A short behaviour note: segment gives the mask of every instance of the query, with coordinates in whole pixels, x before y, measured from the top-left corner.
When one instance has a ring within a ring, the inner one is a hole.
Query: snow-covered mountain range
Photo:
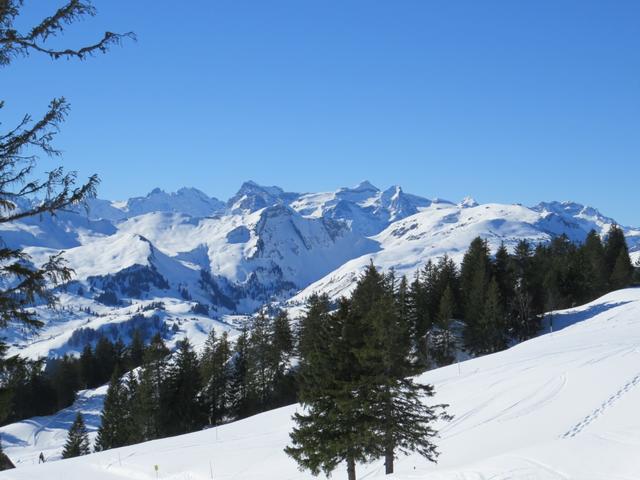
[[[448,254],[458,261],[475,236],[486,238],[494,249],[503,241],[510,247],[523,238],[539,243],[563,233],[580,242],[592,228],[604,235],[614,221],[593,208],[569,202],[545,202],[532,207],[500,204],[479,204],[469,197],[458,203],[408,194],[396,185],[382,191],[366,181],[354,187],[321,193],[292,193],[275,186],[267,187],[248,181],[226,203],[189,187],[170,194],[156,188],[149,195],[118,202],[94,198],[86,209],[0,225],[0,237],[10,246],[26,248],[36,263],[61,250],[76,274],[74,281],[64,287],[61,311],[43,313],[48,322],[36,348],[31,345],[33,338],[18,330],[8,336],[15,349],[41,354],[74,350],[69,341],[77,327],[104,329],[103,323],[122,324],[123,332],[141,307],[149,318],[162,317],[164,325],[182,332],[180,325],[192,320],[204,329],[202,322],[229,321],[230,315],[250,313],[266,302],[276,301],[296,307],[312,291],[326,292],[334,298],[349,293],[359,273],[371,261],[383,268],[410,275],[428,260]],[[631,250],[640,255],[640,228],[624,227]],[[151,308],[163,301],[165,310]]]

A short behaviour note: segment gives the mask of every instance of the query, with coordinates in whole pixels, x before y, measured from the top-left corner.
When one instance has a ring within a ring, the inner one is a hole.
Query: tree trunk
[[[348,480],[356,480],[356,469],[355,462],[353,458],[348,458],[347,461],[347,466]]]
[[[394,473],[394,451],[392,446],[387,446],[385,450],[385,473],[386,475]]]

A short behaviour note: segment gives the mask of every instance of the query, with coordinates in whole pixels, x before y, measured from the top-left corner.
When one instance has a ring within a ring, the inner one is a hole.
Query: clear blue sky
[[[102,30],[135,31],[139,40],[83,63],[32,58],[18,61],[0,75],[0,96],[8,102],[2,127],[8,127],[6,113],[41,112],[51,96],[64,95],[72,102],[72,111],[57,144],[66,151],[62,164],[85,175],[95,172],[101,176],[100,196],[115,199],[144,194],[156,186],[170,190],[189,185],[226,200],[246,178],[296,191],[328,190],[367,179],[381,187],[398,183],[411,193],[456,200],[470,194],[480,201],[535,203],[541,200],[568,199],[590,204],[626,224],[639,224],[640,146],[640,1],[540,0],[531,1],[373,0],[196,0],[181,2],[141,0],[96,0],[100,16],[72,27],[64,40],[71,43],[92,39]],[[59,2],[27,2],[35,14]]]

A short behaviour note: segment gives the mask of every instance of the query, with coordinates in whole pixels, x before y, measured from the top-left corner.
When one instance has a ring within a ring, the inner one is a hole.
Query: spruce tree
[[[371,459],[369,448],[363,448],[364,440],[372,444],[371,436],[362,426],[362,410],[352,410],[351,400],[344,388],[358,371],[354,356],[350,353],[349,346],[354,340],[351,336],[355,333],[350,324],[350,305],[346,299],[341,299],[338,311],[334,315],[329,314],[329,302],[326,296],[313,295],[308,299],[305,316],[301,320],[299,347],[300,353],[299,377],[300,381],[299,397],[304,409],[293,416],[295,426],[290,435],[292,444],[285,449],[286,453],[296,460],[299,466],[315,475],[324,472],[327,476],[342,462],[347,462],[348,480],[356,480],[356,462]]]
[[[633,275],[633,266],[630,259],[628,248],[624,234],[621,228],[614,224],[611,227],[607,235],[605,246],[605,259],[608,271],[609,289],[612,290],[624,288],[630,285]]]
[[[294,340],[289,318],[286,311],[282,310],[277,313],[273,321],[272,357],[273,366],[275,373],[274,377],[272,406],[277,407],[296,402],[296,387],[295,378],[290,365],[290,360],[293,354],[294,348]]]
[[[430,335],[432,355],[436,363],[440,366],[448,365],[455,360],[456,350],[456,339],[451,327],[454,309],[454,299],[451,287],[447,287],[442,296],[436,318],[435,326]]]
[[[471,243],[463,258],[461,269],[460,278],[465,326],[463,333],[465,348],[472,353],[478,353],[482,350],[479,346],[482,340],[479,336],[482,330],[480,325],[484,311],[484,303],[488,285],[491,275],[491,264],[487,242],[477,236]]]
[[[78,412],[74,421],[69,430],[66,442],[63,449],[62,456],[63,459],[86,455],[90,453],[90,443],[87,430],[85,424],[82,414]]]
[[[143,340],[142,335],[139,329],[135,329],[131,339],[131,342],[127,349],[128,368],[135,368],[143,364],[145,346]]]
[[[140,370],[139,380],[131,407],[134,430],[141,440],[145,441],[160,438],[162,434],[162,420],[161,413],[166,372],[166,358],[169,352],[160,335],[155,335],[150,344],[144,351],[143,364]]]
[[[267,409],[271,401],[273,384],[276,372],[275,365],[273,337],[273,328],[271,320],[262,310],[253,320],[252,326],[248,342],[247,371],[250,382],[250,393],[252,400],[254,410],[259,412]]]
[[[163,406],[163,430],[170,435],[182,434],[194,431],[203,424],[203,413],[199,397],[202,385],[199,366],[197,357],[190,342],[185,338],[177,343],[177,349],[168,368],[165,389],[166,400]]]
[[[591,230],[586,238],[583,246],[583,250],[587,260],[587,274],[589,281],[589,293],[590,299],[596,298],[605,293],[608,285],[608,278],[605,254],[605,250],[600,237],[595,230]]]
[[[395,307],[393,298],[395,293],[393,277],[388,276],[384,293],[371,307],[366,328],[362,333],[366,341],[356,354],[362,371],[359,383],[365,387],[363,391],[369,393],[362,396],[364,403],[361,407],[364,411],[373,412],[374,425],[371,431],[374,438],[373,456],[382,455],[385,460],[385,472],[389,474],[394,472],[394,460],[399,453],[418,452],[430,461],[435,461],[438,453],[433,440],[436,434],[432,424],[440,418],[448,418],[443,410],[443,405],[430,406],[425,402],[433,393],[433,386],[418,384],[411,376],[418,372],[410,361],[410,343],[408,333],[408,326]],[[447,289],[445,296],[452,298],[451,289]],[[454,309],[450,305],[449,312]]]
[[[634,269],[627,251],[620,251],[609,280],[610,288],[614,290],[625,288],[632,284]]]
[[[201,370],[204,387],[203,392],[203,403],[209,425],[217,425],[221,423],[227,413],[229,402],[230,367],[229,363],[231,356],[231,346],[228,339],[228,334],[225,330],[219,338],[216,337],[215,330],[212,329],[207,339],[201,360]]]
[[[131,421],[128,414],[127,394],[126,387],[116,371],[111,378],[105,399],[101,416],[101,424],[98,430],[95,446],[95,451],[102,451],[127,445],[129,441],[131,424]]]
[[[249,347],[249,338],[248,327],[245,323],[241,328],[240,333],[236,339],[231,360],[231,371],[229,384],[230,392],[230,404],[231,410],[236,418],[243,418],[251,413],[252,408],[251,401],[251,381],[249,375],[249,355],[248,351]]]
[[[505,317],[504,310],[501,300],[499,287],[495,278],[490,281],[488,289],[483,313],[480,321],[477,325],[476,336],[477,340],[475,352],[481,354],[493,353],[506,348],[507,344],[504,332]]]
[[[94,388],[100,385],[97,374],[97,367],[95,358],[92,347],[89,344],[84,347],[80,357],[80,377],[83,388]]]

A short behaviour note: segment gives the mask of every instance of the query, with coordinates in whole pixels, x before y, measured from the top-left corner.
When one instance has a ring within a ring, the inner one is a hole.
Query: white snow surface
[[[640,414],[640,289],[626,289],[609,294],[585,306],[553,313],[554,331],[498,353],[427,372],[419,380],[435,384],[436,395],[431,402],[451,404],[448,411],[456,417],[451,422],[439,425],[441,454],[437,466],[416,455],[398,458],[395,475],[385,477],[382,460],[358,467],[358,478],[412,480],[633,480],[640,478]],[[176,479],[265,480],[299,480],[315,478],[308,473],[299,471],[294,462],[283,453],[292,426],[291,415],[301,407],[293,405],[213,429],[112,450],[74,459],[31,465],[34,453],[40,450],[53,453],[61,445],[59,424],[68,423],[71,414],[62,414],[54,428],[47,420],[34,419],[2,429],[5,451],[20,463],[18,469],[1,473],[0,478],[17,480],[36,479],[63,480]],[[17,444],[33,440],[36,446],[23,456]],[[345,466],[340,466],[332,478],[346,478]],[[96,411],[88,400],[87,412]]]

